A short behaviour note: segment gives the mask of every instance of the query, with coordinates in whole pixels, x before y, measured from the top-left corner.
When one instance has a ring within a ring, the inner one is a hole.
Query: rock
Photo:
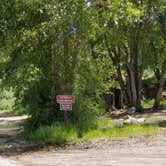
[[[134,107],[132,107],[128,109],[127,112],[128,114],[132,114],[136,112],[136,108]]]
[[[141,118],[137,119],[138,123],[144,123],[145,122],[145,118]]]
[[[130,116],[129,114],[127,117],[129,119],[124,120],[123,123],[126,124],[133,124],[142,123],[146,120],[143,118],[138,118],[138,119]]]
[[[126,120],[124,120],[124,124],[130,124],[137,123],[137,122],[136,118],[134,118],[128,115]]]

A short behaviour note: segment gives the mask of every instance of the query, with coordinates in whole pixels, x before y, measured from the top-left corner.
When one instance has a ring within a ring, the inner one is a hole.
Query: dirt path
[[[21,141],[17,138],[19,134],[23,131],[23,123],[27,118],[27,116],[26,115],[22,116],[15,116],[8,114],[0,113],[0,156],[9,155],[15,155],[34,148],[37,146],[36,144],[23,141]]]
[[[0,166],[166,166],[166,130],[164,127],[160,134],[156,136],[145,138],[146,137],[123,139],[125,140],[99,140],[89,144],[85,145],[79,145],[71,147],[64,149],[58,150],[52,147],[49,149],[44,149],[39,151],[22,153],[18,155],[14,155],[14,153],[10,155],[4,155],[4,153],[0,153]],[[9,130],[2,129],[6,132],[1,132],[0,139],[0,145],[13,145],[16,150],[20,148],[13,143],[17,141],[14,135],[20,130],[16,130],[17,125],[14,125],[14,127],[10,126],[10,128],[5,128]],[[5,123],[5,120],[1,118],[0,125],[1,122]],[[6,133],[8,136],[6,141],[4,140]],[[10,124],[17,121],[8,122]],[[1,130],[3,125],[0,126]]]

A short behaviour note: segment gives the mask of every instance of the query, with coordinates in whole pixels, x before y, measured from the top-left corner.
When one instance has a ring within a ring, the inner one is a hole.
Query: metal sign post
[[[58,95],[56,98],[57,103],[61,104],[60,105],[60,110],[64,111],[64,124],[65,128],[67,128],[68,122],[68,114],[67,116],[68,111],[71,111],[72,109],[72,105],[75,101],[75,97],[72,95]]]

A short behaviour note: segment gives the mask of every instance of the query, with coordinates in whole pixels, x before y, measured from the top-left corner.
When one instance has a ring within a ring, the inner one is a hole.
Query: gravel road
[[[86,146],[81,146],[71,147],[65,150],[59,150],[57,151],[53,149],[49,150],[41,151],[30,153],[25,154],[12,158],[13,160],[17,161],[21,164],[27,166],[166,166],[166,138],[164,134],[161,134],[156,137],[144,138],[132,138],[124,140],[115,141],[101,140],[97,141]]]
[[[79,145],[68,147],[65,149],[61,149],[57,150],[56,148],[52,147],[45,149],[33,152],[20,153],[19,155],[11,155],[5,156],[4,154],[0,154],[0,166],[166,166],[166,130],[164,127],[160,134],[156,135],[158,136],[148,137],[131,138],[120,140],[98,140],[94,142],[90,143],[86,145]],[[2,143],[0,138],[0,141],[1,145],[4,144],[4,137]],[[12,120],[12,118],[7,120],[9,124],[9,120]],[[3,134],[1,129],[1,137]],[[13,134],[9,132],[8,135]],[[1,117],[2,122],[4,122]],[[10,126],[11,132],[12,130]]]

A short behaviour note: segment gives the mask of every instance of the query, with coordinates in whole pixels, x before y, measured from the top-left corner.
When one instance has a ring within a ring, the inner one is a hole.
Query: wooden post
[[[64,127],[67,128],[68,124],[68,119],[67,112],[69,111],[64,111]]]

